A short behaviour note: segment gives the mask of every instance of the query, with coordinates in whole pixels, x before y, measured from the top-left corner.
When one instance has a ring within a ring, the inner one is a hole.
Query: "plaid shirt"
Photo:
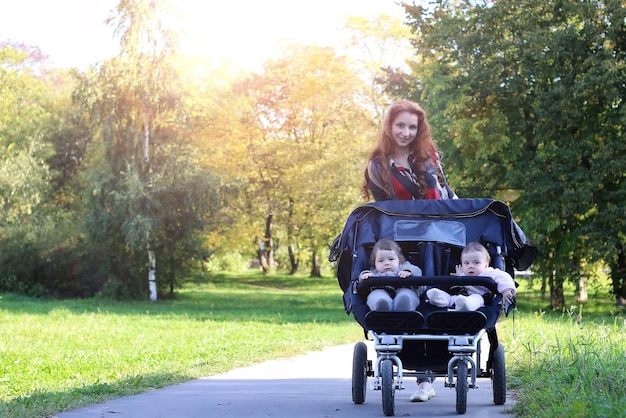
[[[373,196],[376,201],[393,199],[394,200],[411,200],[416,199],[408,188],[398,180],[395,176],[390,173],[389,180],[393,189],[389,194],[385,192],[382,180],[382,166],[378,160],[371,160],[368,166],[368,184]],[[437,165],[433,164],[427,170],[424,174],[424,179],[426,186],[424,199],[438,200],[439,199],[454,199],[458,197],[442,178],[444,184],[441,184],[437,171]],[[392,158],[389,158],[390,170],[394,170],[419,188],[415,172],[410,168],[398,166]]]

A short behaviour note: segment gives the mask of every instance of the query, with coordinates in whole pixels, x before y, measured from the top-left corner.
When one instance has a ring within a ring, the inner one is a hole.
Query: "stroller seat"
[[[425,319],[421,313],[416,311],[403,312],[385,311],[369,311],[365,317],[365,321],[367,328],[377,333],[400,334],[414,334],[418,333],[424,329]]]
[[[476,334],[482,329],[487,327],[487,317],[482,311],[469,311],[465,312],[457,311],[440,311],[431,313],[428,317],[427,326],[431,333],[470,334]]]
[[[482,311],[435,311],[428,315],[427,319],[419,312],[415,311],[405,312],[383,311],[369,311],[364,318],[368,329],[380,334],[416,334],[423,333],[454,334],[475,334],[482,329],[487,327],[487,317]]]
[[[477,311],[457,311],[434,306],[428,303],[422,295],[417,311],[405,312],[379,311],[367,311],[364,315],[364,328],[379,333],[415,334],[428,332],[433,333],[463,334],[468,333],[474,334],[483,328],[494,329],[502,308],[500,295],[497,295],[497,285],[491,278],[476,276],[472,277],[460,276],[431,276],[429,277],[411,277],[403,279],[395,277],[375,277],[356,282],[355,287],[356,295],[354,304],[362,304],[367,294],[377,288],[393,288],[408,287],[417,288],[423,286],[431,287],[435,286],[447,291],[453,288],[465,285],[483,286],[493,292],[493,297],[488,304]]]

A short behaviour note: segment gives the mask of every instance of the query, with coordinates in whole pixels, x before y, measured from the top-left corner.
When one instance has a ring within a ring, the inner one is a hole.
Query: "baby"
[[[501,270],[489,267],[490,259],[489,253],[484,246],[477,242],[471,242],[461,251],[461,265],[456,265],[456,275],[469,276],[478,276],[489,277],[493,279],[497,285],[498,291],[502,296],[504,302],[512,304],[515,293],[515,284],[513,278],[507,273]],[[433,305],[440,307],[450,307],[454,306],[457,311],[474,311],[485,305],[483,295],[490,291],[483,286],[465,286],[466,294],[452,295],[440,289],[434,288],[429,289],[426,293],[428,301]]]
[[[387,276],[405,278],[411,276],[421,276],[422,273],[420,268],[412,264],[405,259],[399,246],[396,242],[388,239],[381,239],[374,246],[370,258],[372,269],[363,271],[359,274],[359,280],[365,280],[371,277],[382,277]],[[368,296],[366,302],[370,310],[399,311],[414,311],[419,304],[419,296],[424,292],[425,288],[423,285],[416,290],[412,288],[401,288],[396,290],[394,295],[390,294],[388,290],[382,289],[374,289]]]

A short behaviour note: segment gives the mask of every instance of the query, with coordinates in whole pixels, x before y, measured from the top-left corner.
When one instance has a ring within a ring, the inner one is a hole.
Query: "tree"
[[[80,225],[83,210],[76,178],[90,136],[81,114],[72,103],[71,93],[75,83],[70,72],[49,67],[45,58],[37,48],[19,44],[3,44],[1,48],[0,83],[0,142],[6,151],[0,158],[0,200],[4,204],[0,221],[0,288],[34,296],[89,296],[98,290],[98,284],[89,272],[93,267],[85,257],[83,235]]]
[[[47,131],[46,127],[53,117],[45,106],[47,86],[41,75],[42,56],[38,49],[25,46],[2,43],[0,49],[0,145],[3,151],[0,157],[2,163],[0,170],[0,226],[10,223],[19,223],[39,205],[45,195],[50,174],[45,161],[53,152],[52,147],[44,141]]]
[[[90,236],[100,247],[100,257],[113,292],[118,296],[140,297],[145,291],[138,278],[147,264],[150,301],[157,301],[157,291],[168,288],[171,295],[188,262],[203,256],[196,251],[200,246],[198,232],[208,225],[210,213],[216,209],[215,187],[212,175],[200,168],[190,138],[192,130],[186,115],[183,100],[183,86],[176,64],[177,38],[175,28],[168,26],[172,12],[167,3],[151,0],[122,0],[109,22],[115,26],[121,40],[121,51],[119,56],[108,61],[84,76],[76,95],[92,118],[93,128],[97,138],[91,148],[85,175],[87,180],[86,197],[90,209],[87,225]],[[163,281],[156,282],[156,255],[162,260]],[[142,256],[147,249],[147,263]]]
[[[46,293],[39,273],[46,265],[47,246],[52,242],[50,238],[55,225],[55,211],[46,209],[51,189],[50,180],[54,174],[46,162],[54,153],[54,148],[46,139],[52,130],[54,112],[51,108],[46,77],[45,59],[38,48],[12,43],[0,43],[0,150],[0,246],[0,289],[40,296]]]
[[[413,69],[419,78],[417,94],[426,107],[436,109],[433,128],[446,155],[452,182],[458,180],[460,195],[468,197],[487,193],[509,200],[528,234],[536,239],[542,253],[535,266],[547,276],[556,272],[552,285],[552,307],[564,307],[561,287],[564,279],[577,280],[581,267],[576,260],[603,259],[619,272],[619,254],[624,242],[624,213],[615,209],[624,197],[624,144],[622,139],[624,83],[624,9],[619,1],[550,1],[526,0],[507,2],[438,2],[430,12],[418,7],[409,7],[412,25],[418,36],[415,46],[422,61]]]
[[[303,251],[310,253],[315,261],[322,247],[329,245],[345,218],[336,208],[354,205],[359,199],[360,168],[355,168],[366,149],[363,145],[367,135],[373,135],[374,128],[363,99],[363,83],[353,74],[343,58],[337,56],[331,48],[292,46],[279,59],[266,62],[263,74],[252,74],[233,86],[235,96],[240,97],[239,126],[245,127],[220,138],[221,144],[213,162],[214,166],[241,179],[247,193],[240,195],[236,217],[259,228],[245,241],[253,243],[255,236],[264,238],[263,254],[269,257],[260,261],[265,268],[271,268],[271,253],[278,237],[287,248],[291,273],[296,271]],[[244,164],[246,169],[241,171],[241,166],[232,166],[233,162]],[[319,274],[319,266],[312,272]]]
[[[407,62],[411,62],[406,58],[411,56],[411,30],[401,20],[387,15],[380,15],[375,17],[369,18],[354,16],[347,19],[345,29],[350,35],[348,44],[346,48],[354,63],[355,72],[363,81],[367,87],[365,93],[369,98],[375,122],[380,125],[383,121],[385,108],[394,100],[395,95],[386,90],[384,81],[387,74],[408,70]]]

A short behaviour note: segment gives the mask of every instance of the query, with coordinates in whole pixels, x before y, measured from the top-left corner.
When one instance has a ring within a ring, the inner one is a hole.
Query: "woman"
[[[431,137],[430,128],[424,111],[419,105],[408,100],[399,100],[391,105],[386,114],[376,147],[370,154],[361,191],[364,199],[369,200],[370,192],[376,201],[387,200],[435,199],[456,199],[457,197],[446,181],[435,145]],[[410,400],[414,402],[424,402],[436,395],[432,385],[434,378],[422,378],[417,380],[418,390],[411,395]]]
[[[386,114],[376,147],[370,154],[361,191],[364,199],[369,200],[371,194],[375,200],[447,199],[458,198],[448,185],[443,172],[435,144],[432,140],[425,112],[415,103],[408,100],[399,100],[391,105]]]

